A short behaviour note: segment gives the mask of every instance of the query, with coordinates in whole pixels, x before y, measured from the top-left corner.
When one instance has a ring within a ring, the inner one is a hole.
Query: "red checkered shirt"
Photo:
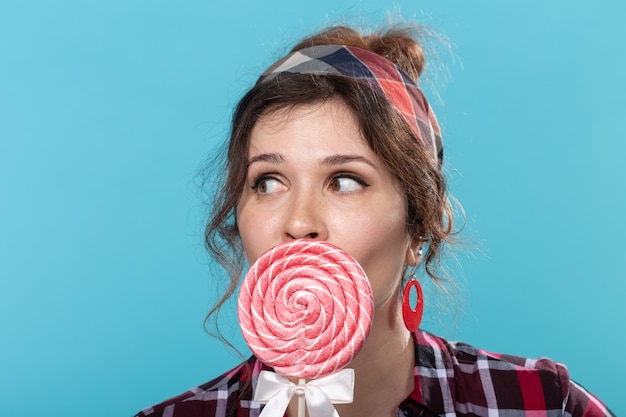
[[[414,335],[415,345],[414,391],[399,405],[397,417],[459,416],[554,417],[558,416],[585,417],[615,416],[594,396],[571,379],[565,366],[545,358],[535,360],[508,355],[490,353],[462,343],[451,342],[419,330]],[[253,358],[217,378],[139,413],[134,417],[258,417],[263,405],[252,401],[254,385],[261,370],[272,370]]]

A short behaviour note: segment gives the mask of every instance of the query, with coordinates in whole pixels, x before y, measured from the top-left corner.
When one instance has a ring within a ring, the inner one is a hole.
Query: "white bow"
[[[327,376],[312,380],[305,384],[294,384],[285,377],[270,371],[262,371],[259,375],[254,396],[254,401],[267,404],[258,417],[283,417],[289,403],[293,395],[304,395],[309,417],[340,417],[332,403],[341,404],[352,403],[354,386],[354,369],[344,369],[340,371]]]

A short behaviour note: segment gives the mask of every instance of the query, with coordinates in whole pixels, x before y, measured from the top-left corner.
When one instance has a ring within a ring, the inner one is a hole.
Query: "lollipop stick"
[[[298,417],[305,417],[305,399],[304,395],[299,395],[298,398]],[[300,378],[298,382],[298,385],[304,386],[306,382],[304,378]]]

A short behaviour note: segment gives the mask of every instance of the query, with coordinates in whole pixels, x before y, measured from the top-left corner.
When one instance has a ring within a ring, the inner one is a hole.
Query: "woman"
[[[348,364],[355,372],[354,402],[334,405],[341,417],[373,416],[490,415],[501,412],[511,416],[542,415],[603,416],[611,414],[602,403],[570,379],[564,366],[545,359],[535,360],[491,354],[460,343],[452,343],[406,325],[412,308],[402,309],[410,301],[401,294],[411,272],[420,264],[430,278],[437,280],[438,263],[443,247],[454,237],[453,216],[442,171],[443,147],[436,118],[417,84],[425,62],[421,48],[408,30],[399,28],[366,36],[346,27],[334,27],[302,40],[287,56],[269,68],[235,108],[227,160],[227,176],[213,216],[206,229],[206,243],[214,257],[224,265],[232,277],[229,289],[211,313],[236,291],[245,255],[250,265],[266,251],[287,240],[307,238],[328,241],[349,253],[363,266],[373,290],[375,313],[371,333],[360,353]],[[257,416],[263,406],[252,400],[260,371],[268,368],[253,356],[250,360],[204,385],[141,412],[137,416]],[[295,417],[297,409],[293,400],[285,414]]]

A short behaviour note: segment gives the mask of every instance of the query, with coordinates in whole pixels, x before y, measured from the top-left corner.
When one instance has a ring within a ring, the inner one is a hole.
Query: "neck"
[[[355,370],[355,382],[354,401],[349,404],[336,404],[335,407],[341,417],[360,417],[369,415],[380,417],[395,417],[398,406],[403,400],[407,398],[414,388],[414,345],[411,335],[404,326],[401,313],[400,305],[395,298],[376,309],[375,317],[370,335],[360,353],[347,367]],[[288,417],[297,417],[297,401],[292,401],[288,410]]]
[[[414,345],[411,335],[404,326],[399,304],[396,299],[387,306],[380,306],[388,312],[377,309],[372,331],[363,349],[349,366],[355,369],[355,394],[353,403],[336,407],[341,417],[352,417],[368,415],[375,416],[391,416],[395,417],[398,406],[414,390]]]

